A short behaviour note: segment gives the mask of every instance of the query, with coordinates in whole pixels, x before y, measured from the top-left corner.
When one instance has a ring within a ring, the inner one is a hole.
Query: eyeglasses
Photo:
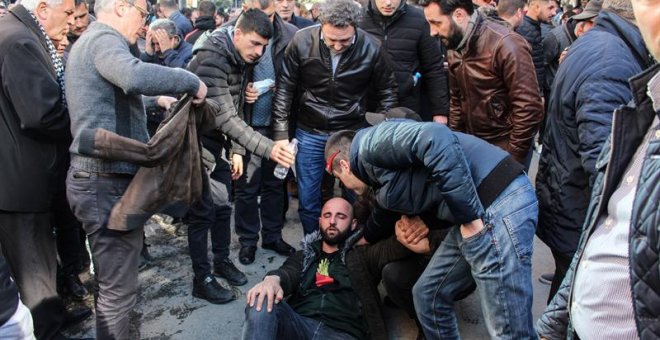
[[[330,156],[327,161],[325,169],[329,174],[332,174],[333,162],[336,157],[340,152],[340,150],[338,150]]]
[[[144,24],[145,23],[146,23],[149,17],[149,12],[145,9],[137,5],[134,1],[124,0],[123,0],[124,2],[133,7],[137,9],[141,16]]]

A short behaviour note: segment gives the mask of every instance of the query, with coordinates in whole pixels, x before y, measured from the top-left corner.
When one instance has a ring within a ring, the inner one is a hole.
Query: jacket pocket
[[[486,101],[486,109],[488,116],[492,121],[497,122],[501,124],[508,124],[508,116],[509,110],[506,104],[496,95],[491,95]]]

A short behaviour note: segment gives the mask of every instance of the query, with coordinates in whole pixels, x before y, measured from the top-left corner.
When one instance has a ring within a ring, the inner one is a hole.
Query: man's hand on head
[[[154,55],[153,40],[154,38],[151,30],[147,30],[147,32],[145,38],[145,51],[147,55],[152,56]]]
[[[159,45],[161,53],[163,53],[166,51],[174,48],[174,45],[171,38],[168,34],[164,29],[159,29],[155,31],[154,30],[153,34]]]
[[[265,277],[264,280],[256,285],[247,292],[247,304],[251,307],[255,307],[256,302],[256,311],[261,311],[265,298],[267,303],[266,306],[268,312],[272,311],[274,302],[276,304],[283,300],[283,291],[280,282],[280,278],[277,276],[271,275]]]

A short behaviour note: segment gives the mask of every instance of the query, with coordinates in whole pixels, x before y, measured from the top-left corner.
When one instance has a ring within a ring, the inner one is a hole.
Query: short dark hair
[[[201,1],[198,6],[199,15],[202,16],[208,16],[212,17],[215,15],[216,11],[216,6],[213,2],[209,1]]]
[[[160,0],[159,3],[161,7],[167,8],[171,9],[176,8],[178,9],[178,1],[176,0]]]
[[[504,16],[509,17],[515,15],[518,9],[524,9],[526,2],[525,0],[499,0],[497,7],[497,11],[500,16]]]
[[[240,15],[236,23],[236,28],[241,30],[244,33],[249,33],[256,32],[260,36],[266,39],[270,39],[273,34],[273,27],[271,22],[266,14],[262,10],[253,8],[245,11]]]
[[[341,130],[331,135],[328,139],[326,143],[324,155],[327,162],[334,154],[334,158],[331,165],[331,169],[336,168],[339,164],[340,160],[349,161],[349,155],[352,142],[355,136],[355,131],[349,130]]]
[[[88,9],[89,7],[89,6],[86,0],[75,0],[74,3],[74,4],[76,8],[82,4],[85,4]]]
[[[474,11],[474,5],[471,0],[419,0],[418,3],[421,7],[426,7],[432,3],[436,3],[440,8],[443,15],[451,15],[456,9],[461,8],[465,10],[469,15],[472,15]]]

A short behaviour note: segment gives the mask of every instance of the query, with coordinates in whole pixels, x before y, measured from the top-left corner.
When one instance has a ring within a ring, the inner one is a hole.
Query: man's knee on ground
[[[246,322],[253,322],[258,324],[262,320],[277,317],[278,312],[280,308],[281,308],[279,304],[273,304],[273,308],[271,312],[267,312],[267,302],[268,301],[264,300],[261,310],[257,312],[257,306],[256,301],[254,306],[246,305],[245,312]]]

